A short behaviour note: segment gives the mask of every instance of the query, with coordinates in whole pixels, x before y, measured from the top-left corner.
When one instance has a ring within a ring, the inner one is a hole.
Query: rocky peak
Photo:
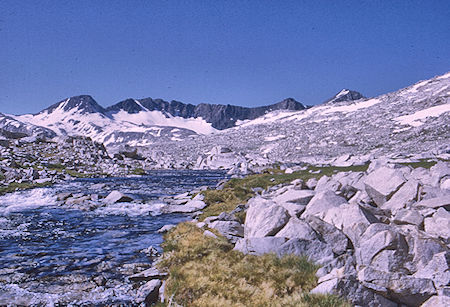
[[[73,109],[77,109],[81,111],[82,114],[93,113],[100,113],[105,114],[105,109],[98,104],[91,96],[87,95],[81,95],[79,96],[74,96],[59,102],[42,111],[43,112],[48,111],[46,112],[51,113],[55,110],[59,108],[66,112],[67,112]]]
[[[143,107],[137,100],[130,98],[127,99],[122,101],[114,105],[107,108],[106,109],[107,112],[111,112],[113,113],[118,112],[121,110],[123,110],[131,114],[134,114],[138,113],[143,110]]]
[[[293,98],[287,98],[273,105],[269,106],[275,110],[281,109],[292,110],[302,110],[306,108],[303,104],[297,101]]]
[[[367,97],[365,97],[360,93],[359,92],[347,89],[342,89],[341,91],[331,98],[324,103],[332,103],[345,101],[349,101],[358,100]]]

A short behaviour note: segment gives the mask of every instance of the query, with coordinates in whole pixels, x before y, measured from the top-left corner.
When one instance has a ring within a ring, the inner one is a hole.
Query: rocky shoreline
[[[169,211],[192,212],[196,217],[192,222],[208,237],[222,236],[239,251],[245,254],[260,255],[271,253],[281,256],[289,254],[304,256],[321,267],[317,272],[317,285],[310,294],[336,294],[356,306],[448,306],[450,302],[449,282],[450,238],[450,162],[441,161],[429,168],[389,163],[385,160],[374,160],[365,171],[338,172],[330,176],[323,176],[318,180],[314,178],[307,180],[297,179],[287,183],[254,190],[256,195],[229,212],[223,212],[215,216],[201,218],[201,210],[208,206],[202,194],[197,191],[172,198],[167,206]],[[177,300],[165,287],[166,272],[160,273],[157,265],[139,275],[145,281],[146,303],[156,302],[158,298],[164,301],[172,297],[172,304]],[[173,231],[175,225],[168,225],[160,231]],[[245,212],[244,222],[237,217],[239,212]]]

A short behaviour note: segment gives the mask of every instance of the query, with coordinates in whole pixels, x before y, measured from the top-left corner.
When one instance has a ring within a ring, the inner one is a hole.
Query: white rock
[[[373,200],[378,206],[382,206],[385,202],[389,200],[392,195],[403,185],[406,180],[405,179],[402,172],[397,169],[386,167],[382,167],[377,169],[373,172],[369,174],[366,178],[364,182],[366,191]]]
[[[444,190],[450,190],[450,178],[446,178],[442,180],[440,186],[441,189]]]
[[[448,296],[432,296],[432,297],[422,304],[421,307],[446,307],[450,306],[450,297]]]
[[[259,238],[245,238],[238,240],[235,246],[234,250],[242,252],[245,254],[251,254],[260,255],[268,253],[276,253],[280,248],[282,244],[286,242],[286,238],[276,237],[263,237]]]
[[[372,214],[362,208],[358,205],[352,204],[343,204],[338,207],[331,208],[324,214],[323,220],[339,229],[344,231],[349,228],[356,224],[363,224],[368,225],[379,222]]]
[[[412,205],[415,207],[420,208],[436,208],[450,206],[450,194],[439,197],[438,197],[422,200]]]
[[[301,205],[307,205],[310,200],[312,199],[315,194],[315,192],[310,190],[299,190],[293,189],[291,188],[277,196],[272,199],[275,203],[279,204],[286,203],[286,202],[293,203]]]
[[[213,238],[217,238],[217,236],[212,232],[208,230],[205,230],[203,234],[205,236]]]
[[[114,203],[123,202],[131,202],[133,199],[131,197],[124,194],[120,192],[115,190],[116,191],[112,191],[104,200],[106,203],[110,203],[110,204]]]
[[[421,225],[424,219],[424,218],[418,211],[411,209],[402,209],[398,211],[397,212],[393,219],[393,222],[397,224],[408,224],[417,225],[417,226]]]
[[[337,195],[331,191],[324,191],[316,194],[311,200],[306,207],[306,208],[301,217],[305,218],[309,216],[318,216],[319,218],[323,218],[328,210],[332,208],[336,208],[345,203],[347,203],[346,199]]]
[[[314,230],[304,221],[302,221],[295,217],[291,217],[289,221],[275,236],[276,237],[295,238],[310,240],[314,240],[318,238],[318,237]]]
[[[422,268],[414,274],[414,277],[419,278],[425,278],[433,280],[436,287],[442,287],[447,286],[450,282],[450,273],[449,266],[450,256],[449,252],[442,252],[434,255],[432,259],[426,266]]]
[[[391,199],[382,205],[381,208],[385,210],[389,210],[394,213],[398,210],[406,207],[416,201],[418,196],[419,186],[419,182],[413,179],[406,182],[391,198]]]
[[[333,294],[335,293],[338,286],[339,280],[338,278],[334,278],[323,282],[319,283],[315,288],[310,291],[311,294],[324,294],[322,295],[329,294]]]
[[[263,237],[276,234],[288,221],[290,217],[286,209],[271,201],[265,200],[260,197],[255,197],[248,201],[249,208],[247,211],[245,222],[245,237],[253,238],[254,237]]]
[[[165,233],[172,229],[173,228],[177,226],[173,224],[168,224],[166,225],[165,225],[158,230],[157,232],[160,233]]]
[[[447,240],[450,238],[450,213],[446,210],[440,207],[431,218],[425,218],[424,223],[424,227],[426,232],[434,236],[437,236]]]

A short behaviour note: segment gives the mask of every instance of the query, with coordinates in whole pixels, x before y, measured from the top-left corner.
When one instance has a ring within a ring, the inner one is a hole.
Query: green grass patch
[[[318,167],[310,166],[305,170],[295,172],[287,174],[280,170],[275,168],[265,170],[262,174],[258,174],[250,175],[244,178],[234,178],[229,180],[224,186],[222,190],[207,190],[202,192],[205,197],[204,201],[208,206],[203,210],[203,214],[198,217],[200,221],[204,220],[206,217],[219,215],[222,212],[230,212],[239,204],[245,203],[256,194],[251,189],[258,188],[266,189],[275,185],[288,183],[296,179],[301,179],[305,181],[311,178],[319,178],[325,175],[330,176],[338,172],[347,172],[351,171],[358,172],[367,170],[368,165],[357,165],[359,166],[341,167],[330,166]],[[245,213],[240,214],[245,216]]]
[[[20,190],[24,190],[36,188],[45,187],[52,185],[52,183],[51,182],[41,183],[21,183],[13,182],[9,184],[10,185],[0,187],[0,195],[2,195]]]
[[[96,175],[94,174],[87,174],[79,172],[75,170],[65,169],[66,173],[71,176],[77,178],[86,178],[93,177]]]
[[[318,267],[310,262],[304,257],[290,256],[279,258],[271,254],[260,256],[248,255],[232,250],[233,246],[222,237],[214,238],[204,236],[203,231],[190,223],[182,223],[166,234],[163,246],[165,253],[165,258],[159,265],[161,269],[169,272],[164,296],[183,306],[308,306],[339,307],[350,306],[336,296],[311,295],[307,293],[318,284],[315,274]]]
[[[138,175],[145,175],[148,173],[142,168],[134,168],[131,172],[131,174]]]
[[[429,169],[437,163],[437,161],[421,160],[420,160],[416,162],[411,162],[399,163],[400,165],[409,166],[413,168],[417,168],[422,167],[428,169]]]

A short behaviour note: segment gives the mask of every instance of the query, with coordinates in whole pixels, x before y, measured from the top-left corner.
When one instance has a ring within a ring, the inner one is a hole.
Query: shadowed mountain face
[[[73,109],[79,109],[82,114],[94,113],[98,113],[105,114],[105,109],[98,104],[91,96],[87,95],[82,95],[78,96],[75,96],[64,100],[52,105],[39,113],[46,112],[51,113],[59,107],[64,111],[69,111]]]
[[[125,100],[107,108],[106,111],[111,114],[119,112],[122,110],[131,114],[135,114],[144,111],[160,111],[168,117],[196,118],[200,117],[217,129],[221,130],[235,126],[236,120],[241,120],[254,119],[271,111],[278,110],[301,110],[306,109],[304,105],[291,98],[286,99],[278,103],[267,106],[251,108],[230,105],[200,104],[196,106],[191,104],[187,104],[177,101],[172,101],[168,102],[160,99],[145,98],[140,100],[130,99]]]

